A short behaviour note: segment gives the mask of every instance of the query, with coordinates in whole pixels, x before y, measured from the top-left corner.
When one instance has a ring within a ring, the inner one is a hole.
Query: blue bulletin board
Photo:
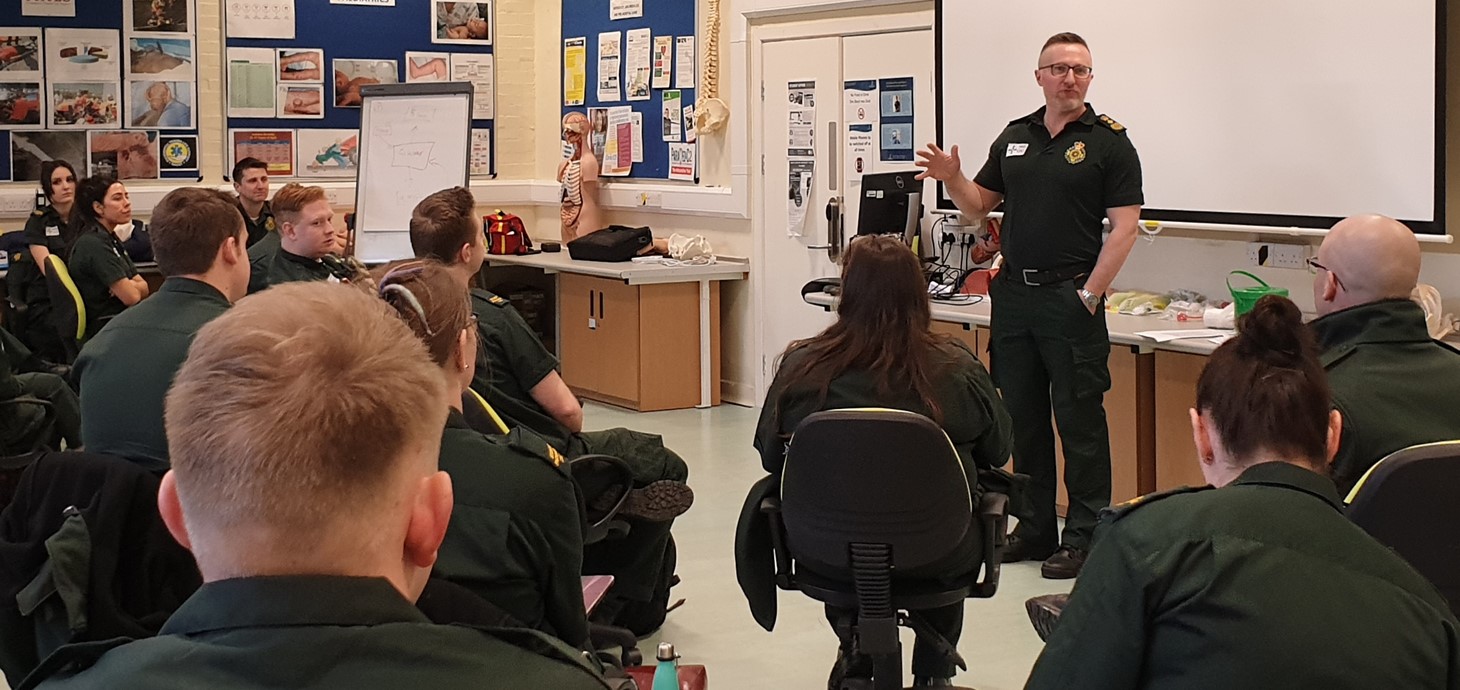
[[[364,76],[363,83],[374,77],[367,74],[336,73],[337,60],[395,61],[395,81],[405,83],[411,68],[406,52],[480,56],[493,55],[497,32],[494,1],[446,3],[429,0],[398,0],[388,5],[337,4],[323,0],[296,0],[295,4],[294,38],[233,37],[229,17],[225,16],[225,43],[227,48],[312,49],[324,52],[319,81],[298,82],[275,79],[275,87],[322,84],[322,117],[316,119],[274,116],[236,117],[230,111],[229,74],[232,70],[227,51],[224,56],[224,106],[229,132],[226,143],[228,162],[224,175],[232,168],[234,130],[297,130],[296,146],[307,143],[309,130],[359,130],[362,110],[351,97],[344,100],[354,106],[336,105],[341,89],[348,94],[350,81],[343,77]],[[447,4],[478,6],[472,13],[485,21],[486,35],[452,43],[435,42],[438,32],[436,8],[444,17]],[[475,174],[495,174],[496,139],[494,118],[472,118],[472,129],[487,133],[491,153],[488,168]],[[496,88],[474,95],[474,102],[494,101]],[[297,169],[293,176],[328,177],[354,177],[353,169],[345,175],[301,175]],[[266,6],[272,3],[267,0],[240,0],[245,5]],[[299,161],[312,160],[312,153],[300,146]],[[449,61],[446,74],[450,78]]]
[[[37,178],[40,162],[62,158],[75,167],[79,175],[108,174],[128,180],[163,179],[200,179],[196,144],[198,119],[196,15],[194,0],[166,0],[156,8],[150,0],[74,0],[74,16],[35,16],[22,14],[24,5],[17,0],[0,1],[0,178],[0,182],[32,182]],[[105,39],[76,52],[83,42],[63,32],[77,29],[106,31]],[[158,92],[158,113],[149,113],[148,91]],[[83,77],[75,70],[106,66],[106,76],[92,72]],[[116,129],[146,134],[116,134]],[[52,48],[64,57],[51,58]],[[159,83],[169,86],[164,97]],[[60,43],[76,40],[76,47]]]
[[[613,106],[629,106],[643,118],[643,162],[634,163],[628,178],[667,179],[669,175],[669,143],[663,135],[665,92],[677,90],[681,95],[680,108],[694,106],[699,77],[698,62],[702,46],[695,42],[695,64],[689,67],[694,80],[689,88],[680,88],[675,83],[674,73],[679,69],[677,47],[671,47],[670,80],[668,89],[650,88],[648,100],[628,100],[632,76],[628,71],[627,34],[630,30],[649,28],[653,36],[696,37],[698,1],[694,0],[644,0],[642,17],[612,19],[610,0],[562,0],[562,36],[564,40],[582,39],[586,49],[584,101],[582,105],[566,105],[566,90],[560,86],[559,99],[563,113]],[[621,49],[619,72],[619,99],[606,101],[598,99],[599,34],[618,32]],[[680,127],[678,142],[684,143],[684,126]],[[651,64],[653,59],[653,40],[649,45]]]

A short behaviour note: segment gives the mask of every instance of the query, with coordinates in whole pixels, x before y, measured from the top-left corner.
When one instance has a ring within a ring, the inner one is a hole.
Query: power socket
[[[1250,242],[1247,246],[1247,254],[1248,264],[1252,266],[1293,269],[1305,269],[1310,250],[1309,244],[1290,244],[1259,242]]]

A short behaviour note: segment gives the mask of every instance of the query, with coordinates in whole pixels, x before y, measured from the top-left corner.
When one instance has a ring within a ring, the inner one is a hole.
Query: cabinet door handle
[[[598,310],[599,318],[601,319],[605,318],[604,312],[603,293],[602,291],[598,291]]]
[[[590,289],[589,294],[589,298],[590,318],[595,317],[594,306],[594,297],[593,295],[594,291]]]

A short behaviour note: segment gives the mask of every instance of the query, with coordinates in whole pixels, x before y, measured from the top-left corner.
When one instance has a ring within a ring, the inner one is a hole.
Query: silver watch
[[[1082,288],[1076,289],[1079,297],[1086,307],[1092,310],[1096,308],[1100,301],[1100,296]]]

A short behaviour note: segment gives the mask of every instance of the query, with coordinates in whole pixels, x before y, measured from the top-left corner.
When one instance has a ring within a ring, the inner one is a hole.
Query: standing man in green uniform
[[[333,212],[322,188],[291,183],[278,190],[273,201],[273,210],[279,221],[279,243],[261,242],[248,249],[251,268],[248,292],[252,294],[281,283],[299,281],[328,280],[334,275],[322,259],[336,250],[336,231],[333,224]]]
[[[237,198],[238,209],[243,218],[247,232],[247,246],[251,247],[267,238],[270,243],[278,243],[277,222],[268,200],[270,187],[267,163],[252,157],[246,157],[237,162],[232,171],[232,179]]]
[[[163,400],[198,331],[245,295],[249,276],[244,226],[227,194],[203,188],[180,188],[165,195],[153,212],[152,236],[158,267],[165,279],[157,294],[119,315],[83,347],[74,370],[81,387],[82,437],[87,450],[124,457],[160,474],[170,466],[163,421]]]
[[[1143,196],[1140,162],[1123,126],[1093,109],[1084,99],[1093,77],[1092,57],[1084,40],[1073,32],[1051,36],[1042,49],[1034,78],[1044,91],[1045,107],[1011,122],[990,147],[988,159],[973,180],[964,177],[956,144],[947,153],[934,144],[919,153],[923,175],[943,182],[960,211],[976,224],[1003,201],[1003,268],[991,287],[991,371],[1013,421],[1015,469],[1031,477],[1026,508],[1005,552],[1004,561],[1043,560],[1042,576],[1058,580],[1076,577],[1085,559],[1098,512],[1109,504],[1111,486],[1109,438],[1102,397],[1111,385],[1108,367],[1109,344],[1102,299],[1135,244]],[[1052,407],[1064,451],[1069,508],[1062,538],[1058,532],[1055,510],[1056,485],[1055,438],[1049,422]],[[1102,243],[1102,221],[1109,219],[1111,236]]]
[[[1341,494],[1347,494],[1372,465],[1390,453],[1415,444],[1460,439],[1460,409],[1453,397],[1460,388],[1460,350],[1430,338],[1423,309],[1410,298],[1420,275],[1421,253],[1415,234],[1399,222],[1380,216],[1360,216],[1342,220],[1329,231],[1311,264],[1315,272],[1314,299],[1320,318],[1310,323],[1323,350],[1321,358],[1334,391],[1334,402],[1344,421],[1341,442],[1331,470]]]
[[[136,641],[118,640],[64,647],[43,663],[26,682],[43,688],[202,687],[214,689],[308,687],[358,690],[411,687],[591,690],[609,687],[576,651],[537,631],[432,624],[413,604],[426,586],[452,511],[452,481],[437,468],[445,382],[420,341],[380,300],[360,290],[325,283],[285,285],[242,303],[200,330],[167,398],[167,430],[173,468],[163,479],[157,503],[167,528],[196,558],[204,584],[166,623],[157,637]]]

